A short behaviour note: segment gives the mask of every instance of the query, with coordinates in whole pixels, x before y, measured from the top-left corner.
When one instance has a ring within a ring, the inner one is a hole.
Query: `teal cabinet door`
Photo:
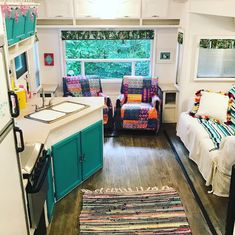
[[[53,177],[52,171],[51,156],[50,159],[50,164],[49,166],[47,178],[48,182],[48,190],[46,202],[47,204],[47,211],[48,221],[50,222],[52,218],[55,202],[54,194]]]
[[[64,196],[80,183],[81,183],[82,179],[81,172],[81,165],[79,157],[81,152],[80,145],[80,133],[78,133],[69,137],[62,141],[52,146],[53,159],[55,188],[56,192],[56,200],[60,199]]]
[[[26,16],[22,15],[20,15],[17,22],[15,19],[14,24],[13,36],[15,41],[15,42],[19,42],[21,40],[25,38],[25,28]]]
[[[15,43],[14,32],[14,24],[15,20],[14,19],[7,16],[6,15],[5,20],[7,35],[8,45],[11,45]]]
[[[33,35],[34,35],[35,31],[36,21],[36,15],[33,14],[31,17],[29,10],[26,15],[25,26],[25,38],[29,37]]]
[[[85,129],[81,131],[81,136],[82,156],[82,164],[83,176],[83,180],[85,180],[90,176],[100,169],[102,168],[103,164],[103,129],[102,121],[100,121]]]

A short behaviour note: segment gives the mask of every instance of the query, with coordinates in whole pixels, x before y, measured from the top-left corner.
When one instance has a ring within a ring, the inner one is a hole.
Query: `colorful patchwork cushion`
[[[78,78],[76,77],[65,77],[64,79],[66,80],[66,84],[68,92],[70,92],[75,96],[77,97],[82,96],[82,90],[81,85],[78,81]]]
[[[127,97],[128,102],[131,103],[140,103],[142,100],[142,95],[140,94],[128,94]]]
[[[103,110],[103,120],[104,124],[107,124],[108,122],[108,117],[109,119],[108,114],[108,106],[106,105],[104,105]]]
[[[151,104],[145,103],[127,103],[123,105],[121,109],[121,118],[124,120],[137,120],[146,121],[150,119],[157,119],[158,115],[156,110]]]
[[[151,102],[151,97],[157,94],[158,84],[158,78],[151,78],[133,77],[124,77],[122,86],[121,91],[121,93],[125,95],[126,98],[127,96],[127,102],[143,102],[147,103]]]
[[[84,96],[88,97],[93,96],[99,96],[99,93],[101,93],[101,86],[100,81],[99,79],[94,77],[95,76],[88,77],[90,76],[75,76],[73,77],[65,77],[67,88],[68,92],[70,92],[75,96]]]
[[[230,114],[231,116],[231,121],[234,125],[235,123],[235,86],[233,86],[229,91],[229,96],[232,101],[231,104]]]
[[[196,95],[193,109],[189,113],[190,115],[194,117],[201,118],[209,120],[210,119],[214,121],[219,123],[224,122],[227,124],[231,124],[231,108],[232,100],[229,95],[228,93],[220,92],[215,92],[207,90],[200,90],[195,93],[195,95]]]

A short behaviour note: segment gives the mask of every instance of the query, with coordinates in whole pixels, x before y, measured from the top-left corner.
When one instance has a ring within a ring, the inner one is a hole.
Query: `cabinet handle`
[[[80,162],[83,163],[81,162],[85,161],[85,154],[83,153],[80,157]]]

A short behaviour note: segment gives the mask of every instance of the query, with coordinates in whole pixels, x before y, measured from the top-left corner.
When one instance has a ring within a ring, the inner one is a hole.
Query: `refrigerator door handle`
[[[24,146],[23,133],[21,129],[17,127],[15,127],[14,130],[15,130],[16,142],[16,151],[19,153],[24,151]],[[19,133],[20,141],[21,142],[19,146],[18,141],[16,133]]]
[[[19,103],[18,100],[17,95],[12,91],[10,91],[8,92],[9,98],[11,116],[14,118],[18,117],[20,113]],[[13,101],[14,99],[14,103],[15,103],[13,108]]]

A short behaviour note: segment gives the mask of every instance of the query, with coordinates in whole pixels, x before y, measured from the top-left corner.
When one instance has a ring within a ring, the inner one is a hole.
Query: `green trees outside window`
[[[65,49],[66,71],[66,75],[96,75],[102,79],[109,78],[123,78],[124,75],[150,76],[151,56],[151,46],[152,40],[139,40],[65,40]]]

